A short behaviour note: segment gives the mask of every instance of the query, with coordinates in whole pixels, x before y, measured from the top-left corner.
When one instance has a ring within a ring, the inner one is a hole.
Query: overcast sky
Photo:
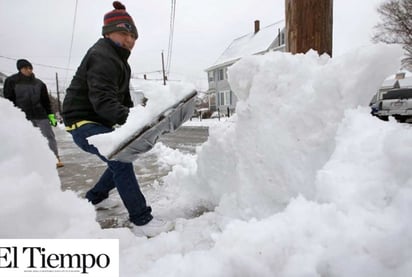
[[[19,58],[29,59],[34,65],[34,71],[40,79],[46,82],[51,90],[55,90],[55,73],[59,74],[60,88],[69,82],[86,51],[101,35],[104,14],[112,10],[112,0],[78,0],[75,21],[76,0],[0,0],[0,71],[8,75],[16,72],[15,61]],[[174,79],[190,80],[200,89],[207,89],[205,68],[213,64],[233,39],[253,31],[253,21],[259,19],[262,28],[284,18],[284,0],[176,0],[176,7],[171,65],[170,70]],[[139,1],[123,0],[123,4],[136,23],[139,33],[139,38],[129,60],[134,76],[142,77],[144,72],[161,71],[161,54],[163,50],[166,61],[169,38],[171,7],[172,0]],[[384,0],[334,0],[334,56],[343,54],[350,49],[370,43],[372,28],[379,19],[375,9]],[[72,34],[74,22],[75,28]]]

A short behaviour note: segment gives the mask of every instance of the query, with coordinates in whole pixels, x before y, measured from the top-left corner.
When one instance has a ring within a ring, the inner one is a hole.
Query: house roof
[[[232,41],[232,42],[216,61],[216,62],[205,70],[208,71],[224,65],[229,65],[233,63],[239,59],[245,56],[257,54],[262,53],[269,50],[279,34],[279,30],[283,30],[285,25],[284,20],[282,20],[262,28],[256,33],[252,32],[246,35],[240,37]]]
[[[396,86],[396,82],[398,82],[397,86],[398,85],[400,87],[412,87],[412,73],[408,71],[404,70],[392,75],[385,79],[381,87],[384,88],[392,88]]]

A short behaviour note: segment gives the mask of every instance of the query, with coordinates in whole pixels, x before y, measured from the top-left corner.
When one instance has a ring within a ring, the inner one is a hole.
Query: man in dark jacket
[[[60,160],[55,135],[51,127],[57,125],[57,121],[52,111],[46,85],[40,80],[36,78],[33,73],[33,66],[28,60],[24,59],[17,60],[18,73],[11,76],[6,79],[4,85],[4,96],[12,102],[25,113],[27,119],[30,120],[35,127],[39,127],[43,136],[47,138],[49,147],[53,152],[57,159],[56,167],[63,167],[64,165]]]
[[[137,235],[154,236],[162,232],[168,231],[173,228],[173,223],[154,218],[151,214],[151,207],[147,206],[145,198],[140,189],[134,170],[133,164],[110,160],[101,155],[95,146],[89,144],[87,138],[91,136],[113,131],[113,125],[124,124],[128,116],[129,108],[133,106],[129,89],[131,73],[127,60],[138,36],[137,29],[131,17],[126,11],[124,5],[116,1],[112,3],[115,9],[105,14],[102,32],[104,38],[99,39],[88,51],[82,61],[67,91],[63,104],[63,119],[67,130],[73,137],[74,142],[84,151],[94,154],[107,163],[108,167],[94,187],[87,192],[86,197],[96,208],[108,208],[114,204],[110,202],[109,193],[113,188],[117,189],[124,204],[129,213],[129,219],[134,224],[132,230]]]

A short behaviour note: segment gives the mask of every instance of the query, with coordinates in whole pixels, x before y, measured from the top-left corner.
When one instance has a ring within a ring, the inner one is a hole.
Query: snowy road
[[[74,144],[70,135],[61,128],[54,129],[58,143],[61,158],[65,165],[63,168],[58,169],[62,190],[71,190],[75,192],[83,198],[88,189],[95,184],[100,176],[106,168],[105,164],[95,156],[82,151]],[[207,140],[208,134],[208,127],[182,127],[174,133],[165,135],[159,141],[171,148],[179,150],[186,153],[195,153],[195,148]],[[150,152],[145,154],[138,160],[134,162],[136,173],[142,190],[145,195],[154,189],[152,187],[153,182],[158,181],[170,172],[171,167],[160,166],[157,160],[158,156]],[[97,219],[102,227],[111,227],[122,226],[127,214],[116,191],[110,196],[118,199],[120,206],[110,211],[97,211]]]

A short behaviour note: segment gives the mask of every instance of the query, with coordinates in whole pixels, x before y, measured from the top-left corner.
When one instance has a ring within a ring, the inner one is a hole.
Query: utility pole
[[[58,74],[56,71],[56,85],[57,99],[57,103],[59,115],[61,115],[61,109],[60,98],[59,87],[58,78]]]
[[[294,54],[299,53],[305,53],[311,49],[316,50],[320,55],[326,53],[332,57],[333,18],[333,0],[285,0],[285,8],[286,28],[287,36],[286,51]]]
[[[163,51],[161,52],[162,66],[163,81],[163,85],[166,85],[166,77],[165,73],[164,60],[164,56]]]

